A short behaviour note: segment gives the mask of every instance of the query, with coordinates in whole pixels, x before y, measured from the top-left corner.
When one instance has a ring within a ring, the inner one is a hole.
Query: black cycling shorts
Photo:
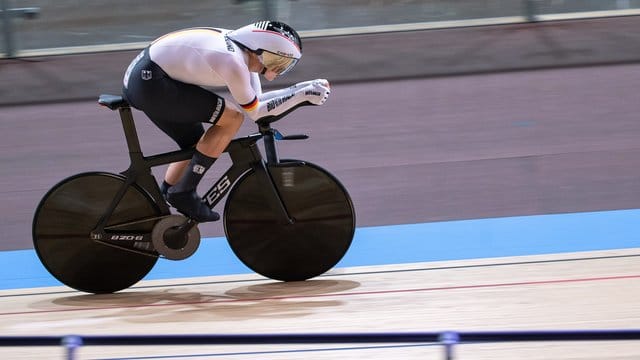
[[[216,124],[225,109],[225,100],[216,94],[196,85],[184,83],[171,78],[156,64],[150,58],[146,48],[130,65],[125,76],[127,82],[123,89],[123,95],[132,107],[142,111],[150,118],[153,123],[176,142],[181,149],[193,147],[205,132],[202,123]]]

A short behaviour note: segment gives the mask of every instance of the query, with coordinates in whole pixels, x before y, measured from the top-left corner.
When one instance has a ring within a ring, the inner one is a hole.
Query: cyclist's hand
[[[311,83],[300,90],[307,101],[314,105],[321,105],[325,103],[330,93],[330,89],[328,81],[321,79],[313,80]]]

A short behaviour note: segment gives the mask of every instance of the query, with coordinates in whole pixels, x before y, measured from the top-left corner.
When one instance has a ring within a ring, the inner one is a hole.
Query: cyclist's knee
[[[244,118],[244,114],[232,108],[227,107],[224,111],[221,117],[215,125],[221,126],[225,126],[229,125],[234,126],[240,126]]]

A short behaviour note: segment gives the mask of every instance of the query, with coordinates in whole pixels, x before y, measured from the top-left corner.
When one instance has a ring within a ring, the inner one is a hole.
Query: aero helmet
[[[241,46],[258,55],[263,65],[267,68],[281,75],[292,69],[297,63],[301,57],[302,53],[301,51],[302,47],[301,40],[297,32],[288,25],[281,22],[271,21],[260,21],[229,32],[227,37]]]

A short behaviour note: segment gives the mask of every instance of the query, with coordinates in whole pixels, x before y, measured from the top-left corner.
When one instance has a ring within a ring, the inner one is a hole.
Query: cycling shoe
[[[190,218],[198,222],[208,222],[220,220],[219,214],[209,208],[196,193],[194,189],[193,191],[177,192],[167,191],[166,198],[167,202],[177,209],[180,212]]]

